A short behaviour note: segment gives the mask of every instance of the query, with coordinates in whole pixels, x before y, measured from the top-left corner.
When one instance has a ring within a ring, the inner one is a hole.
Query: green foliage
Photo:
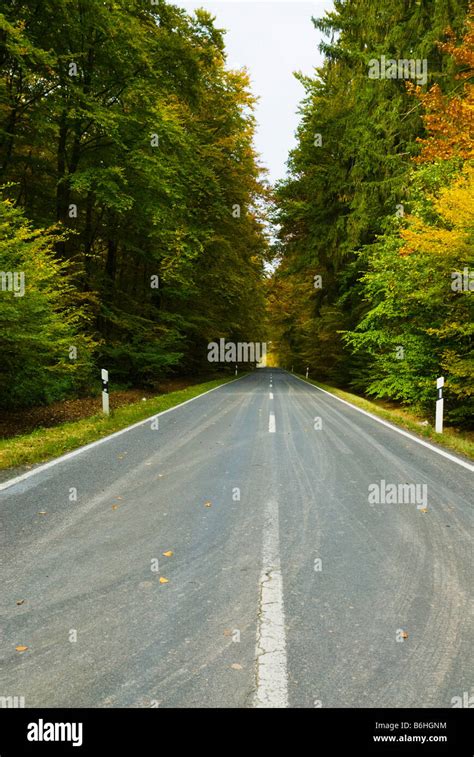
[[[0,33],[3,43],[0,86],[0,177],[11,185],[6,195],[23,209],[36,228],[57,224],[64,233],[55,241],[57,259],[71,263],[76,290],[89,298],[94,316],[85,333],[101,345],[95,354],[96,368],[105,364],[112,376],[124,383],[152,383],[169,371],[186,372],[207,368],[207,343],[220,336],[248,341],[261,338],[264,317],[263,262],[268,252],[260,210],[263,188],[253,144],[253,102],[246,73],[226,69],[224,38],[208,12],[199,11],[193,16],[166,2],[79,0],[44,0],[40,3],[5,0],[0,17]]]
[[[446,381],[447,414],[455,421],[468,420],[474,413],[473,389],[474,383],[474,365],[472,343],[474,328],[474,306],[471,290],[452,291],[453,276],[471,268],[474,262],[474,229],[472,207],[474,181],[472,168],[468,166],[446,185],[441,183],[446,171],[436,171],[437,182],[431,165],[417,170],[413,193],[416,212],[406,218],[401,231],[395,223],[385,235],[364,250],[368,270],[363,279],[365,295],[372,306],[355,330],[346,335],[346,342],[365,355],[367,366],[364,376],[357,377],[354,382],[377,397],[390,397],[426,408],[433,407],[434,377],[444,374]],[[395,357],[398,346],[403,346],[403,359]],[[426,181],[423,203],[419,198],[425,177]]]
[[[2,278],[0,293],[0,327],[2,350],[0,369],[0,402],[2,407],[36,404],[62,398],[71,391],[79,392],[90,379],[92,341],[82,333],[87,319],[87,310],[73,287],[68,264],[60,262],[54,256],[53,246],[58,237],[54,231],[34,230],[26,221],[21,211],[7,201],[0,201],[0,269]],[[71,360],[71,346],[78,352]]]
[[[435,83],[448,101],[453,92],[462,99],[454,58],[437,44],[449,26],[460,36],[466,25],[467,2],[448,4],[439,0],[406,3],[398,0],[383,7],[365,0],[336,0],[333,11],[314,23],[328,38],[320,47],[327,57],[314,78],[299,77],[305,88],[297,145],[290,155],[288,178],[276,188],[274,220],[279,224],[279,238],[275,250],[279,264],[269,288],[269,307],[281,362],[302,372],[309,365],[312,375],[374,395],[434,409],[435,377],[445,374],[447,407],[450,419],[467,421],[472,414],[472,294],[454,295],[450,288],[452,273],[472,264],[472,201],[469,211],[465,188],[456,185],[457,180],[467,181],[463,159],[441,157],[416,168],[413,161],[420,151],[417,142],[426,135],[422,97],[416,98],[403,79],[372,79],[367,76],[369,60],[385,55],[387,59],[427,58],[429,75],[424,91]],[[433,120],[442,136],[449,117]],[[431,113],[442,100],[437,95],[430,98]],[[322,276],[322,288],[314,289],[313,276]],[[458,186],[452,194],[443,198],[444,188]],[[461,55],[459,59],[465,70],[467,54]]]

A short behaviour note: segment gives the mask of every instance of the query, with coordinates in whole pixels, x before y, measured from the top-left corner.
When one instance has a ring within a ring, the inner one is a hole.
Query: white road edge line
[[[206,395],[232,383],[242,380],[248,376],[241,376],[226,383],[206,391],[173,407],[155,414],[143,420],[88,444],[45,463],[30,471],[0,484],[0,491],[4,490],[21,482],[28,478],[37,474],[59,463],[72,458],[84,452],[121,435],[129,431],[151,422],[155,418],[160,417],[168,413],[178,409]]]
[[[276,429],[275,413],[271,412],[270,411],[269,418],[269,433],[275,433]]]
[[[283,584],[279,552],[279,516],[278,501],[271,500],[266,503],[265,510],[262,552],[262,569],[259,586],[260,590],[256,646],[256,690],[253,704],[254,708],[288,708],[288,688],[285,621],[283,595]]]
[[[307,384],[316,390],[324,393],[372,419],[381,424],[391,429],[417,443],[454,462],[473,472],[474,470],[474,465],[471,464],[431,444],[392,424],[353,404],[348,401],[338,397],[330,392],[314,385],[302,378],[293,374],[288,374]]]

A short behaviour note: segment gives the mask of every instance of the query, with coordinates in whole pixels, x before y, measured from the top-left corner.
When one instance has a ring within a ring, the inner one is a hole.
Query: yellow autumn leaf
[[[166,578],[162,577],[160,577],[159,582],[162,584],[168,583],[170,581]]]
[[[23,645],[17,645],[15,649],[19,652],[23,652],[27,650],[28,648],[27,646]]]
[[[174,555],[173,551],[169,550],[168,551],[161,553],[164,555],[162,556],[170,557]]]

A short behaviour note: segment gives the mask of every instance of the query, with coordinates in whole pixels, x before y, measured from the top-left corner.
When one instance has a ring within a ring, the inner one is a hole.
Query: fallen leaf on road
[[[170,550],[168,551],[167,551],[161,554],[163,554],[163,556],[169,557],[173,556],[174,552]]]
[[[204,503],[206,508],[207,506],[208,508],[212,506],[212,503],[209,501],[207,501]]]
[[[39,511],[38,514],[42,515],[46,515],[47,513],[47,511]]]
[[[425,513],[429,512],[428,511],[428,508],[419,508],[420,510],[420,512]]]
[[[27,646],[23,645],[17,645],[15,649],[19,652],[23,652],[27,650],[28,648]]]
[[[405,639],[408,638],[408,633],[406,631],[402,631],[401,636],[401,637]]]
[[[223,635],[226,636],[231,636],[232,634],[232,630],[230,629],[224,629]]]
[[[112,510],[114,510],[118,509],[118,505],[114,504],[116,505],[112,505]]]
[[[160,577],[159,582],[162,584],[167,583],[170,581],[166,578],[162,577]]]
[[[243,669],[241,665],[237,663],[233,663],[231,666],[231,668],[237,670],[241,670]]]
[[[24,604],[25,600],[23,598],[22,600],[18,600],[16,601],[16,605],[20,605]]]

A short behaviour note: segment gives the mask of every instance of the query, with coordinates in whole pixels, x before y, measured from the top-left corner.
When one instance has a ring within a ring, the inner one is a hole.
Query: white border
[[[354,405],[348,401],[341,398],[313,384],[297,375],[284,371],[289,375],[291,375],[299,380],[304,382],[318,391],[322,392],[343,403],[383,425],[429,449],[446,458],[462,466],[473,473],[474,465],[471,464],[427,442],[404,430]]]
[[[151,416],[145,419],[99,439],[41,465],[34,469],[14,478],[8,480],[0,484],[0,492],[38,473],[48,469],[59,463],[72,458],[84,452],[121,435],[131,430],[139,427],[149,422],[158,417],[177,409],[214,391],[244,378],[249,374],[235,378],[209,390],[201,393],[192,398]]]

